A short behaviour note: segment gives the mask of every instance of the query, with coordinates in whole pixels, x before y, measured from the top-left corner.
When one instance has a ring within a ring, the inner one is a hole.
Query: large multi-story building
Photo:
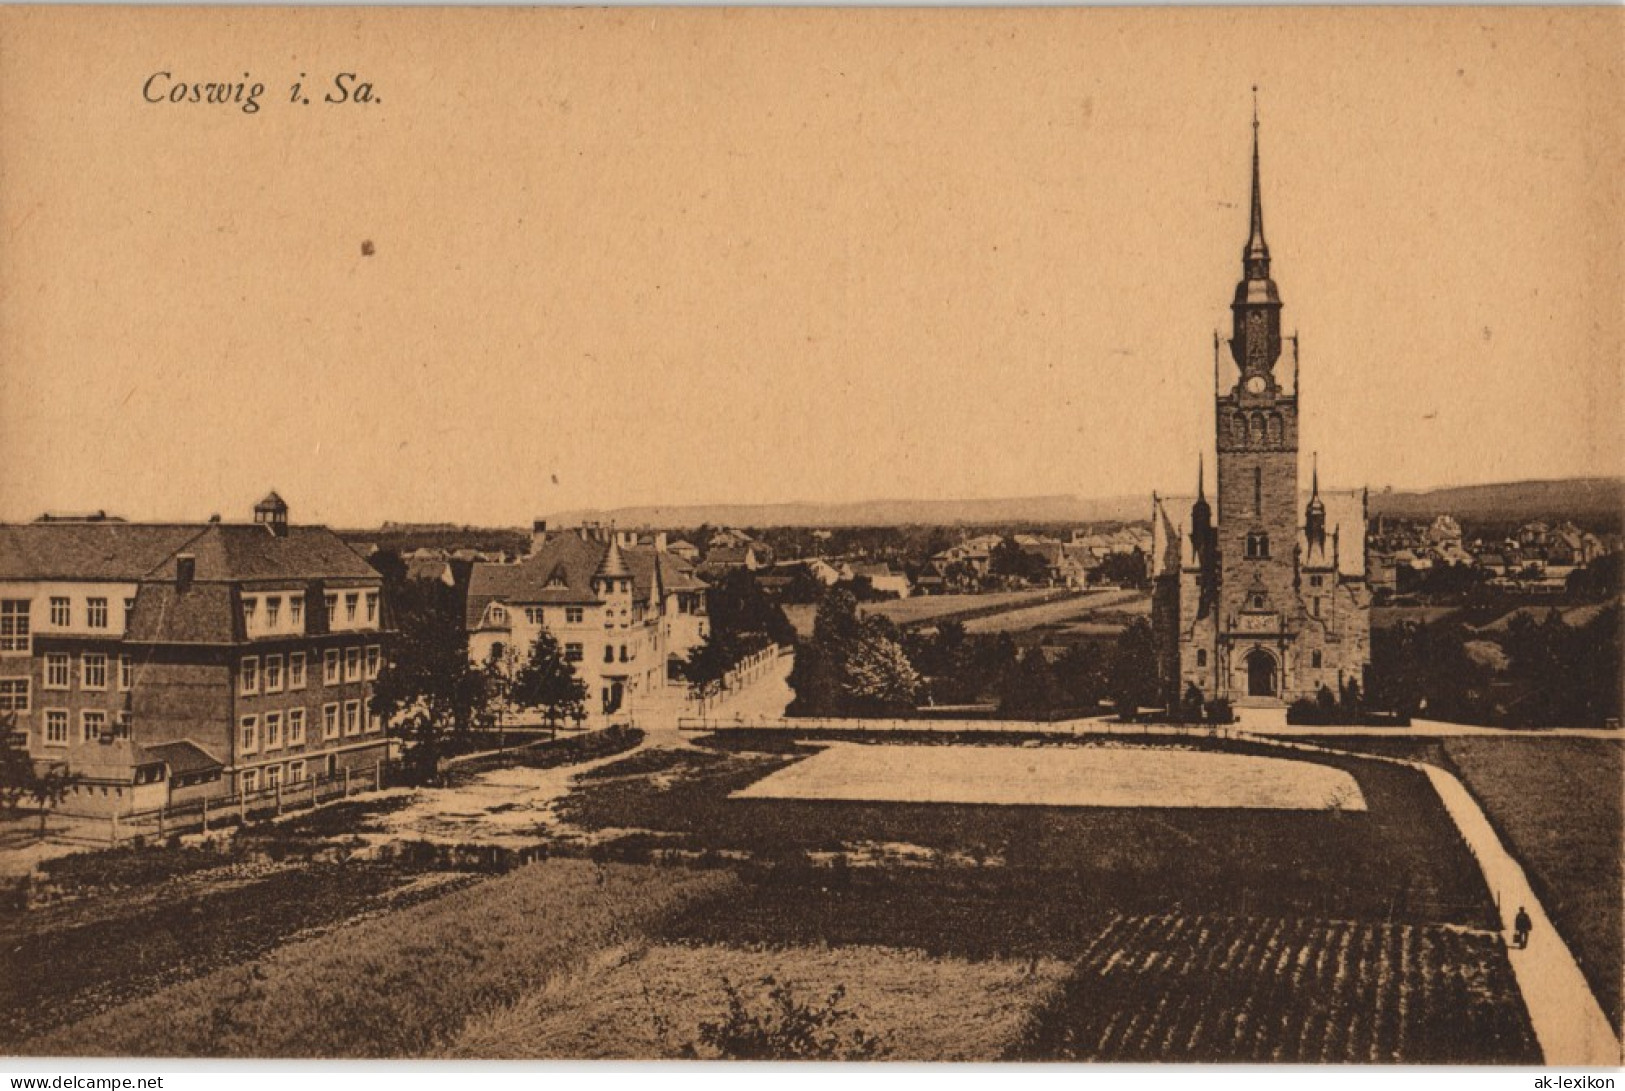
[[[688,561],[663,549],[664,536],[655,536],[650,545],[639,545],[637,534],[592,526],[552,533],[539,523],[530,554],[515,564],[476,564],[471,572],[466,607],[470,661],[481,666],[496,658],[516,667],[545,627],[554,637],[588,689],[587,722],[595,726],[625,717],[638,696],[659,693],[666,686],[673,665],[706,636],[705,584],[696,577]]]
[[[82,777],[74,805],[112,811],[275,786],[374,764],[387,752],[383,726],[367,709],[388,633],[381,577],[328,528],[289,525],[287,505],[273,493],[257,506],[255,523],[135,524],[103,518],[0,525],[0,708],[16,714],[33,759],[63,766]]]
[[[1352,682],[1364,687],[1370,659],[1370,592],[1368,583],[1365,493],[1321,491],[1317,465],[1306,501],[1299,489],[1299,365],[1297,336],[1281,336],[1281,303],[1263,230],[1257,119],[1254,123],[1250,233],[1243,252],[1243,273],[1232,302],[1232,335],[1214,340],[1217,513],[1209,503],[1200,466],[1195,499],[1154,498],[1153,520],[1153,626],[1158,640],[1160,680],[1169,704],[1224,699],[1241,706],[1277,706],[1327,690],[1339,695]]]

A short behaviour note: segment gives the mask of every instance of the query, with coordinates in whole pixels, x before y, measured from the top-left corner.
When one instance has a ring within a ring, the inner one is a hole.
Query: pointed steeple
[[[1248,279],[1264,279],[1268,277],[1269,253],[1264,235],[1262,209],[1260,176],[1259,121],[1257,103],[1257,86],[1254,84],[1253,137],[1251,195],[1250,232],[1248,242],[1244,252],[1244,263]]]
[[[1326,512],[1324,503],[1319,496],[1318,485],[1318,451],[1313,455],[1312,494],[1306,510],[1304,527],[1306,540],[1312,552],[1317,551],[1324,552],[1326,533]]]
[[[606,552],[593,577],[594,583],[616,579],[629,578],[631,574],[626,564],[616,536],[612,534]]]

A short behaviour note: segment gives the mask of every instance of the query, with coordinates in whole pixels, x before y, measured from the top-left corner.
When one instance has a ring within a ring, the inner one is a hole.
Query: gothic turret
[[[1326,512],[1324,503],[1320,497],[1318,487],[1318,452],[1314,458],[1314,468],[1312,472],[1312,494],[1307,506],[1305,516],[1305,536],[1310,549],[1324,551],[1326,534]]]
[[[1232,305],[1233,319],[1232,352],[1245,377],[1270,372],[1280,353],[1280,313],[1281,303],[1275,282],[1270,278],[1270,256],[1264,234],[1260,174],[1259,129],[1255,89],[1252,165],[1250,231],[1243,253],[1243,277],[1238,283]]]

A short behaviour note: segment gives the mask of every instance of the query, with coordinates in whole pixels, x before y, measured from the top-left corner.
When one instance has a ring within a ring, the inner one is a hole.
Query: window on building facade
[[[338,595],[334,593],[329,593],[324,596],[324,605],[327,625],[329,629],[335,627],[338,620]]]
[[[280,712],[267,712],[264,716],[264,746],[266,750],[277,749],[282,746],[282,716]]]
[[[332,740],[339,737],[339,707],[335,702],[323,706],[323,736],[325,740]]]
[[[620,653],[619,658],[620,662],[625,663],[629,661],[628,656],[628,646],[622,643],[619,650]]]
[[[1311,612],[1313,617],[1317,618],[1321,617],[1321,599],[1318,595],[1311,598]]]
[[[354,592],[345,593],[345,619],[348,624],[352,625],[356,622],[359,594]]]
[[[257,631],[259,624],[259,598],[252,596],[245,596],[242,600],[242,604],[245,626],[249,632]]]
[[[113,732],[115,738],[122,739],[130,739],[133,734],[133,716],[129,710],[120,710],[115,717]]]
[[[240,776],[241,790],[246,793],[259,791],[260,779],[259,769],[245,770]]]
[[[87,612],[87,627],[94,629],[108,629],[108,600],[104,597],[91,597],[86,600]]]
[[[344,649],[344,674],[346,682],[355,682],[361,680],[361,651],[356,646]]]
[[[613,645],[605,645],[604,654],[604,663],[613,663],[615,658]]]
[[[351,700],[344,704],[344,735],[353,736],[359,734],[361,730],[361,715],[360,702]]]
[[[378,593],[368,591],[365,596],[365,617],[368,624],[375,623],[378,619],[379,597]]]
[[[127,692],[133,688],[134,676],[134,661],[131,655],[121,655],[119,661],[119,690]]]
[[[246,657],[241,661],[240,670],[240,693],[244,695],[251,695],[257,693],[259,689],[259,662],[257,657]]]
[[[282,778],[282,768],[280,764],[265,767],[265,780],[267,789],[273,789],[280,786]]]
[[[1261,468],[1255,466],[1253,471],[1254,499],[1254,514],[1262,513],[1262,481]]]
[[[1197,649],[1196,660],[1198,666],[1207,666],[1207,653],[1206,649]]]
[[[302,759],[288,762],[288,783],[293,784],[302,783],[306,778],[306,762]]]
[[[584,616],[584,610],[580,607],[566,607],[566,622],[569,624],[578,624],[582,623]]]
[[[83,710],[81,714],[82,720],[82,741],[91,742],[100,739],[106,729],[107,720],[105,711],[99,710]]]
[[[374,645],[366,647],[365,660],[365,679],[374,680],[378,677],[381,666],[381,646]]]
[[[64,691],[70,687],[71,663],[69,653],[46,653],[45,663],[44,688]]]
[[[81,659],[81,688],[93,690],[105,690],[107,686],[107,655],[99,653],[85,653]]]
[[[1263,532],[1252,532],[1247,535],[1245,545],[1245,554],[1248,559],[1268,559],[1270,555],[1268,534]]]
[[[527,607],[525,610],[526,619],[529,624],[539,626],[543,624],[544,620],[544,613],[541,608],[531,607]]]
[[[71,623],[71,600],[67,597],[52,597],[50,601],[50,618],[52,626],[62,628],[69,627]]]
[[[304,744],[306,740],[306,711],[302,708],[289,709],[287,716],[287,741],[289,746],[299,746]]]
[[[565,646],[565,658],[567,662],[574,663],[581,662],[584,658],[584,646],[580,643],[567,643]]]
[[[1322,666],[1323,660],[1322,652],[1319,650],[1314,650],[1312,653],[1312,667],[1319,668]]]
[[[15,679],[0,679],[0,711],[14,711],[25,712],[29,710],[30,682],[29,678],[19,678]]]
[[[269,693],[281,692],[283,685],[283,659],[281,655],[267,655],[264,662],[264,692]]]
[[[302,652],[289,653],[288,660],[288,671],[287,686],[289,690],[296,690],[306,688],[306,655]]]
[[[31,601],[26,599],[0,599],[0,652],[27,652],[30,648],[30,615]]]
[[[288,600],[289,620],[290,628],[296,631],[302,631],[304,616],[304,600],[303,595],[291,595]]]
[[[325,684],[330,685],[338,684],[341,680],[341,666],[340,653],[338,649],[325,649],[323,656],[323,679]]]
[[[273,630],[277,628],[280,622],[282,599],[278,596],[266,598],[266,627]]]
[[[367,730],[374,733],[383,731],[382,718],[375,712],[369,710],[367,714]]]
[[[258,752],[258,717],[254,715],[241,716],[239,724],[239,749],[241,753],[248,754]]]
[[[67,710],[59,709],[50,709],[45,712],[45,744],[53,746],[66,746],[69,740],[69,714]]]

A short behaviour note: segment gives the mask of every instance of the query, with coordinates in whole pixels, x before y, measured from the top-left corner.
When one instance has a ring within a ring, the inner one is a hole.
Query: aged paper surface
[[[132,690],[131,792],[149,767],[197,792],[176,810],[95,811],[95,837],[223,856],[218,870],[136,881],[116,862],[46,867],[24,823],[0,847],[0,874],[19,883],[13,973],[37,983],[0,1017],[0,1051],[28,1054],[597,1058],[1609,1063],[1619,1055],[1618,709],[1576,700],[1534,727],[1512,646],[1530,585],[1453,644],[1493,725],[1420,703],[1335,756],[1285,729],[1289,703],[1357,706],[1382,651],[1372,602],[1431,621],[1449,594],[1397,603],[1378,594],[1379,566],[1422,549],[1375,541],[1385,492],[1580,479],[1603,490],[1601,513],[1524,574],[1587,625],[1618,596],[1565,576],[1616,550],[1625,438],[1625,11],[1619,8],[922,10],[186,9],[0,7],[0,520],[92,511],[221,537],[218,557],[182,534],[121,575],[141,665],[207,641],[176,629],[191,582],[225,587],[218,747],[156,728],[181,702],[116,683],[122,651],[12,647],[36,759],[117,721],[52,694]],[[420,581],[455,587],[464,660],[495,664],[552,622],[594,630],[554,649],[589,681],[573,758],[392,790],[382,720],[363,761],[322,761],[371,729],[373,688],[292,710],[243,704],[300,688],[391,680],[394,570],[308,570],[310,610],[375,612],[377,641],[254,651],[294,599],[230,537],[270,489],[257,523],[331,526]],[[999,547],[1049,558],[950,619],[1009,660],[997,670],[947,656],[927,609],[897,607],[853,662],[910,679],[905,696],[839,710],[807,698],[820,635],[808,601],[785,640],[732,657],[726,690],[685,689],[683,629],[735,566],[769,572],[772,550],[806,561],[832,540],[829,583],[949,592]],[[1176,597],[1155,666],[1168,714],[1190,693],[1204,737],[1118,738],[1140,705],[1092,690],[1069,707],[1066,675],[1157,614],[1142,572],[1076,614],[1088,576],[1065,548],[1116,534]],[[79,885],[129,894],[129,921],[170,899],[198,914],[238,914],[263,944],[165,924],[140,949],[177,966],[173,979],[46,970]],[[364,796],[359,824],[214,846],[210,807],[243,825],[319,776],[337,797]],[[1481,733],[1535,730],[1604,785],[1579,812],[1603,832],[1577,848],[1511,798],[1562,794],[1568,774]],[[18,532],[0,550],[19,617],[81,608]],[[1568,514],[1481,510],[1475,569],[1515,582],[1518,535]],[[909,572],[888,539],[833,538],[845,524],[908,528]],[[602,631],[655,611],[647,648]],[[718,533],[680,563],[663,556],[701,523]],[[1535,914],[1528,946],[1503,943],[1525,904]],[[1223,524],[1203,545],[1196,482]],[[322,1026],[292,1000],[349,1013]],[[1389,663],[1445,654],[1416,642]],[[1565,681],[1618,667],[1588,658]],[[797,536],[738,535],[778,521]],[[1253,495],[1245,526],[1224,505]]]

